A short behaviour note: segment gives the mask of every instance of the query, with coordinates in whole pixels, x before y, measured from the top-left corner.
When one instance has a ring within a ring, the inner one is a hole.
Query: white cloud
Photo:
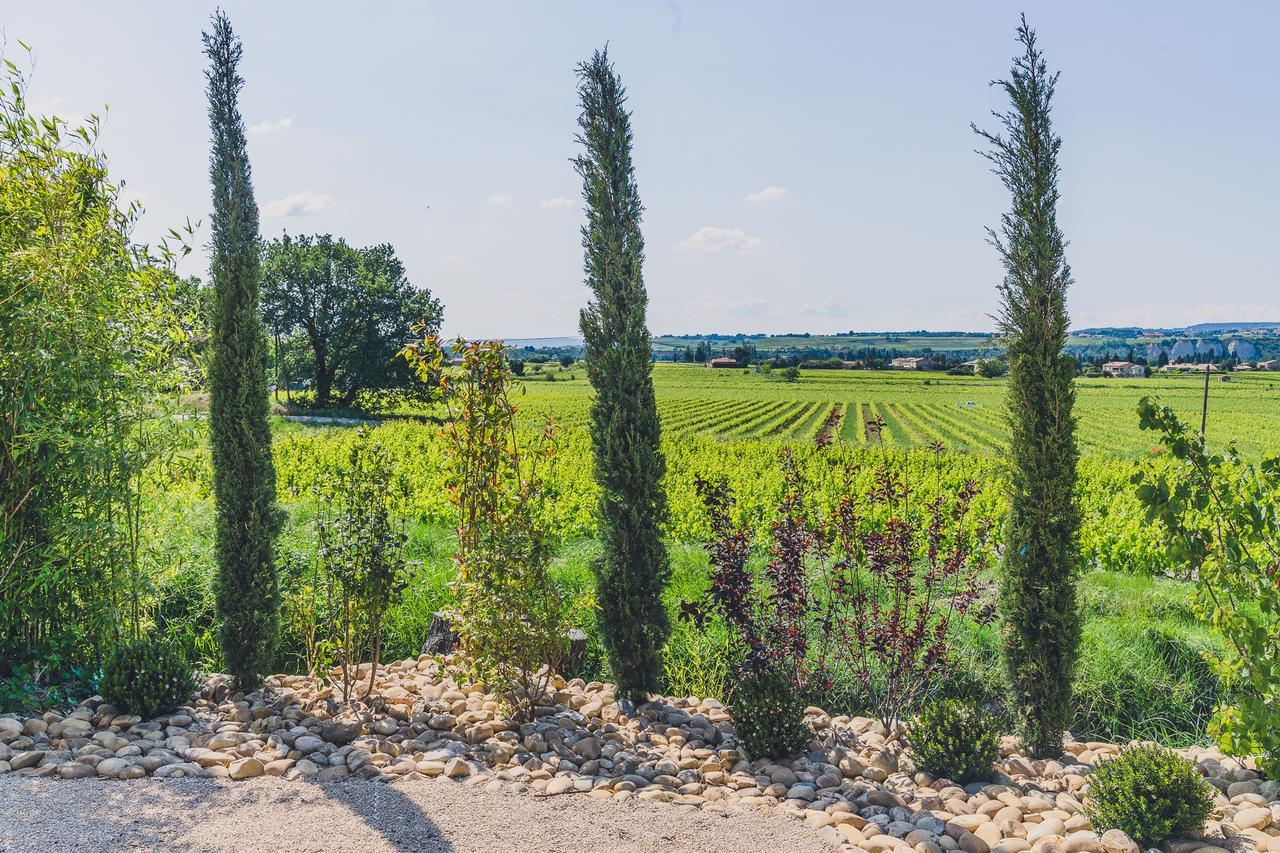
[[[61,119],[71,128],[81,127],[87,122],[88,115],[77,109],[72,107],[68,99],[62,96],[55,96],[43,100],[27,104],[27,110],[30,114],[38,116],[55,116]]]
[[[686,307],[693,312],[715,315],[724,313],[738,315],[752,315],[761,313],[768,309],[770,303],[766,299],[749,294],[743,295],[726,295],[713,293],[700,296],[685,303]]]
[[[509,204],[512,200],[512,195],[508,194],[497,194],[490,197],[487,201],[488,204],[492,206],[504,206]]]
[[[577,201],[573,198],[561,197],[558,197],[542,201],[540,206],[545,209],[551,209],[553,210],[566,208],[574,205]]]
[[[750,192],[745,195],[743,200],[747,202],[757,203],[764,202],[772,202],[780,200],[788,194],[788,190],[779,186],[770,186],[762,190]]]
[[[460,255],[448,255],[441,260],[442,265],[449,267],[459,267],[467,265],[469,263],[469,259]]]
[[[679,248],[686,251],[720,252],[726,250],[748,253],[754,252],[763,245],[763,239],[749,236],[739,229],[732,229],[710,226],[704,226],[679,244]]]
[[[248,129],[248,135],[260,136],[290,130],[293,121],[292,117],[284,117],[273,121],[268,119],[250,126]]]
[[[311,191],[303,191],[266,203],[262,208],[263,216],[271,218],[283,218],[308,216],[330,210],[333,205],[333,196],[327,193],[319,193]]]
[[[833,318],[843,318],[849,316],[848,307],[842,302],[832,297],[828,297],[816,302],[804,303],[798,306],[798,310],[801,315],[807,316]]]
[[[1226,322],[1280,322],[1280,306],[1252,304],[1205,304],[1180,308],[1151,304],[1123,307],[1109,307],[1099,310],[1083,310],[1073,313],[1073,328],[1085,328],[1115,326],[1133,326],[1163,328],[1177,328],[1201,323]]]

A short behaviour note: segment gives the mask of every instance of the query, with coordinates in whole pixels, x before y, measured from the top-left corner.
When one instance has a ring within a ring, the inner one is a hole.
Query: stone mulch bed
[[[206,678],[190,708],[148,722],[93,699],[65,716],[52,712],[33,718],[0,717],[0,775],[61,778],[226,777],[237,780],[265,775],[325,782],[353,778],[386,782],[444,776],[539,796],[582,795],[621,802],[631,798],[726,815],[745,809],[771,809],[804,820],[831,844],[868,853],[942,853],[1138,853],[1137,845],[1120,831],[1094,832],[1082,810],[1091,766],[1119,753],[1117,744],[1068,741],[1061,760],[1029,761],[1008,741],[992,782],[961,787],[916,771],[901,744],[876,721],[806,709],[816,735],[807,755],[789,760],[749,759],[736,744],[731,716],[717,699],[667,699],[636,706],[617,701],[610,684],[557,680],[550,704],[539,708],[536,720],[519,726],[502,715],[499,702],[463,677],[453,660],[422,656],[379,668],[373,700],[354,709],[340,708],[334,688],[301,676],[273,676],[262,693],[233,694],[225,675]],[[1204,838],[1169,842],[1168,853],[1258,850],[1280,852],[1280,783],[1264,780],[1249,763],[1224,756],[1214,748],[1183,750],[1219,793]]]

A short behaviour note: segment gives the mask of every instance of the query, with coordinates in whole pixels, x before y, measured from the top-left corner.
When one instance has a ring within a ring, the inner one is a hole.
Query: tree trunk
[[[308,326],[307,330],[309,342],[313,351],[315,372],[315,398],[313,402],[313,407],[320,408],[328,407],[335,371],[329,364],[327,356],[327,340],[320,337],[314,326]]]
[[[321,369],[318,363],[317,367],[315,383],[315,397],[313,403],[314,408],[327,408],[330,401],[333,376],[331,372]]]
[[[434,655],[451,653],[456,647],[458,642],[457,632],[453,629],[447,613],[438,610],[433,616],[432,624],[421,650],[421,654]]]
[[[354,386],[345,392],[339,404],[341,408],[351,408],[355,403],[360,389],[358,386]]]

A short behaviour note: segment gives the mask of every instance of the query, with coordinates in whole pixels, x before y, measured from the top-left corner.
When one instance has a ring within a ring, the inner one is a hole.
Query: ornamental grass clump
[[[963,785],[991,778],[994,764],[1000,757],[999,730],[992,715],[978,706],[954,700],[944,700],[925,706],[909,729],[910,752],[918,767],[931,775]]]
[[[99,691],[106,702],[126,712],[148,719],[171,712],[189,700],[195,687],[192,664],[187,654],[178,644],[161,640],[140,639],[122,642],[111,651],[104,664]]]
[[[1213,790],[1192,764],[1168,749],[1153,744],[1123,749],[1120,756],[1097,767],[1089,777],[1089,792],[1084,811],[1097,832],[1113,829],[1122,830],[1144,848],[1155,847],[1172,838],[1200,835],[1213,806]]]

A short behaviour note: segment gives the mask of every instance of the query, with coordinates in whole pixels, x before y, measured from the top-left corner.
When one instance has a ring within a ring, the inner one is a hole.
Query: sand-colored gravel
[[[487,791],[482,785],[440,779],[383,783],[355,781],[326,785],[265,777],[244,782],[192,779],[146,779],[129,782],[89,780],[62,781],[0,776],[0,850],[7,851],[275,851],[424,851],[609,851],[613,853],[668,851],[797,851],[830,851],[804,823],[773,812],[735,814],[727,817],[660,804],[602,802],[581,794],[536,798],[529,794]]]

